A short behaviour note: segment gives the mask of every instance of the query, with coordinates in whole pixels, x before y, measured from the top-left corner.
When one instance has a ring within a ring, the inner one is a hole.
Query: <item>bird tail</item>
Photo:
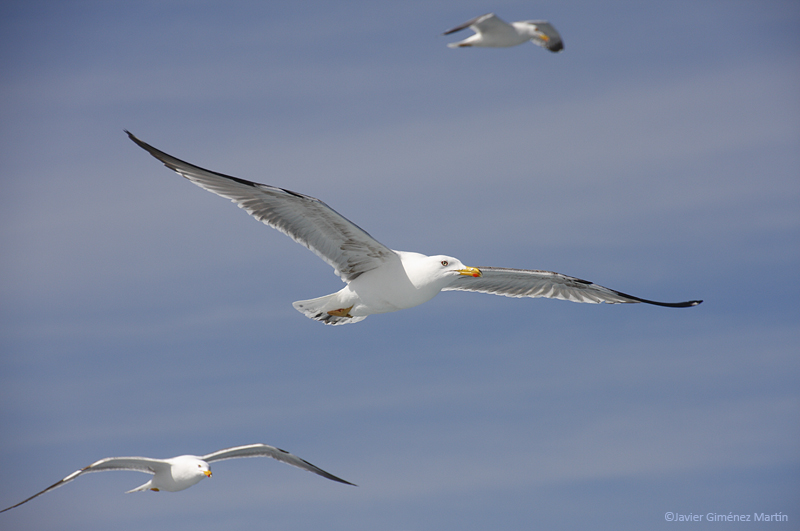
[[[293,302],[293,307],[310,319],[317,320],[329,325],[339,325],[359,322],[367,317],[365,316],[350,316],[345,310],[343,315],[334,315],[329,311],[340,312],[347,309],[342,309],[336,308],[336,300],[338,293],[328,295],[313,299]]]
[[[150,489],[152,485],[152,479],[151,479],[144,484],[136,488],[130,490],[125,493],[129,493],[136,492],[145,491]]]

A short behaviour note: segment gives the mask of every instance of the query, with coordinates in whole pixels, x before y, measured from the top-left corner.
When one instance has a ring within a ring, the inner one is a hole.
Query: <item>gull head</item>
[[[409,277],[416,286],[427,285],[441,287],[448,285],[455,277],[464,276],[480,277],[482,273],[478,268],[465,266],[459,259],[445,255],[427,256],[415,253],[403,253],[403,263]]]
[[[451,278],[455,275],[478,277],[483,276],[479,268],[466,266],[456,258],[444,255],[438,255],[429,257],[432,262],[434,268],[439,274],[434,276],[443,276],[447,278]]]
[[[176,457],[170,460],[172,465],[172,478],[176,485],[181,490],[197,483],[203,479],[213,476],[208,463],[196,456],[186,455]]]

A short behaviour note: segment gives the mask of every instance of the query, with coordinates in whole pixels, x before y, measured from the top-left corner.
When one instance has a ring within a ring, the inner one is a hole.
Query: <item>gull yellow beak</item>
[[[207,477],[211,477],[212,476],[212,472],[209,470],[207,470],[203,472]]]
[[[466,267],[462,269],[456,271],[461,275],[476,277],[481,277],[482,275],[481,271],[477,268],[473,267]]]

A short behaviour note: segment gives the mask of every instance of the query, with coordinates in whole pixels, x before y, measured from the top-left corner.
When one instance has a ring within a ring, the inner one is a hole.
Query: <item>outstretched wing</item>
[[[584,303],[644,303],[669,307],[689,307],[699,305],[703,300],[697,300],[674,303],[659,302],[640,298],[601,286],[588,281],[548,271],[514,269],[490,267],[479,267],[482,277],[461,276],[454,278],[453,282],[443,290],[452,290],[473,291],[513,297],[544,297]]]
[[[442,34],[444,35],[448,35],[464,29],[468,27],[472,27],[474,31],[479,33],[488,32],[502,32],[511,29],[513,30],[510,25],[492,13],[488,13],[474,18],[447,31]]]
[[[549,22],[542,20],[533,20],[531,21],[525,21],[534,26],[536,32],[538,35],[532,39],[533,43],[545,48],[552,52],[561,52],[564,48],[563,40],[558,32]]]
[[[355,485],[331,474],[300,458],[284,450],[265,444],[251,444],[251,445],[239,446],[220,450],[201,457],[204,461],[209,462],[238,458],[253,457],[269,457],[285,463],[314,473],[331,480],[351,485]]]
[[[26,499],[12,506],[2,510],[0,512],[4,512],[19,506],[43,494],[53,490],[69,482],[86,473],[111,470],[131,470],[155,474],[157,470],[170,467],[168,463],[162,460],[139,457],[113,457],[102,459],[82,469],[76,471],[54,484]]]
[[[394,252],[374,239],[365,231],[335,211],[323,202],[313,197],[268,185],[253,182],[204,169],[176,158],[153,147],[126,131],[131,140],[147,151],[166,166],[202,188],[229,199],[258,220],[282,232],[308,248],[333,267],[337,275],[348,282],[390,260],[400,260]]]

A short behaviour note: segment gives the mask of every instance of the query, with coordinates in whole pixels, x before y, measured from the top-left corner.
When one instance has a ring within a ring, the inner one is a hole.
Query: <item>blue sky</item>
[[[167,457],[262,441],[286,449],[360,486],[349,488],[267,459],[217,462],[213,477],[182,493],[122,494],[147,479],[136,472],[92,474],[0,516],[0,526],[17,529],[274,529],[303,530],[667,529],[664,513],[777,513],[800,520],[800,362],[797,355],[800,284],[800,7],[791,1],[443,2],[31,2],[0,6],[1,177],[0,252],[0,506],[11,505],[103,456]],[[290,303],[337,291],[342,284],[329,267],[301,246],[169,171],[127,139],[123,128],[170,154],[211,169],[317,196],[393,249],[455,255],[469,265],[549,269],[655,300],[706,299],[698,308],[677,310],[637,305],[591,305],[448,292],[413,310],[374,316],[352,326],[327,327],[301,316]],[[530,44],[504,50],[448,49],[442,31],[489,10],[508,20],[547,19],[562,33],[566,51],[554,55]],[[699,522],[692,529],[735,525]]]

